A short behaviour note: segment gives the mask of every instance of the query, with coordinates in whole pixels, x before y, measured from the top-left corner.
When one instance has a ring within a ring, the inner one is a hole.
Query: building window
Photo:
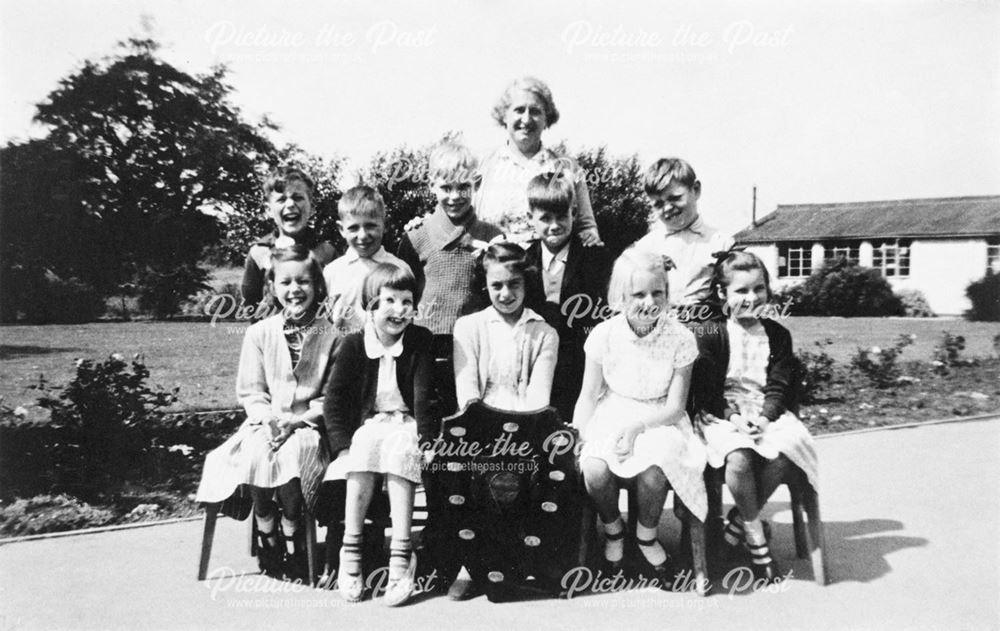
[[[825,243],[825,255],[827,260],[834,260],[841,258],[856,264],[860,262],[860,242],[856,241],[848,242],[835,242]]]
[[[779,245],[778,272],[779,277],[795,278],[808,277],[812,271],[812,243],[790,243]]]
[[[910,265],[910,241],[906,240],[873,241],[873,268],[880,271],[886,277],[908,277]]]
[[[987,240],[987,272],[991,272],[995,274],[1000,274],[1000,237],[995,237]]]

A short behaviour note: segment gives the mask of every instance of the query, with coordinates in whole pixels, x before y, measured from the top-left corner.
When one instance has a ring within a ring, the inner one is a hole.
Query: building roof
[[[735,234],[736,241],[741,244],[860,238],[906,238],[992,236],[1000,235],[1000,196],[983,196],[820,204],[780,205],[771,213],[758,220],[756,226],[750,226]]]

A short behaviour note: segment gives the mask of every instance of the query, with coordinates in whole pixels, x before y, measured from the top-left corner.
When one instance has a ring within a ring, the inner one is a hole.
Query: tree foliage
[[[275,151],[265,132],[274,126],[265,120],[258,124],[247,123],[239,109],[230,103],[225,67],[215,67],[208,74],[190,75],[160,59],[156,41],[133,39],[123,43],[116,55],[98,62],[86,61],[78,71],[63,79],[38,107],[35,120],[48,128],[47,144],[73,164],[72,177],[65,181],[42,181],[39,185],[57,189],[66,185],[74,191],[70,203],[76,205],[95,227],[95,241],[82,244],[78,249],[97,251],[87,277],[106,295],[135,282],[141,300],[158,315],[167,315],[205,283],[206,273],[198,264],[207,248],[220,240],[219,217],[225,208],[246,207],[251,199],[259,198],[255,164]]]

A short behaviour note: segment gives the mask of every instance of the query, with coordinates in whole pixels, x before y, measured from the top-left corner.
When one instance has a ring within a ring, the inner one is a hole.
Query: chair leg
[[[809,544],[803,514],[803,499],[801,489],[801,482],[794,482],[788,485],[789,492],[791,499],[791,507],[796,553],[799,558],[806,558],[809,553]]]
[[[689,517],[687,521],[689,534],[691,543],[692,561],[694,570],[695,590],[699,596],[706,596],[708,589],[708,575],[706,559],[706,545],[705,524],[689,513]]]
[[[205,580],[207,574],[213,542],[216,523],[220,504],[205,504],[204,525],[198,574],[198,581]]]
[[[825,536],[819,508],[818,493],[804,481],[802,494],[806,513],[808,517],[808,527],[810,542],[810,549],[815,582],[820,585],[827,585],[827,578],[824,554],[825,546]]]
[[[710,466],[706,465],[704,476],[708,505],[708,509],[705,526],[706,538],[706,544],[716,550],[721,550],[722,540],[722,535],[724,528],[723,494],[724,478],[723,469],[715,469]]]
[[[308,578],[308,585],[315,587],[317,574],[316,567],[316,539],[315,520],[310,510],[306,507],[303,511],[303,526],[305,529],[305,536],[307,556]]]
[[[585,498],[581,513],[580,535],[577,559],[578,567],[588,567],[592,547],[596,549],[596,512]]]

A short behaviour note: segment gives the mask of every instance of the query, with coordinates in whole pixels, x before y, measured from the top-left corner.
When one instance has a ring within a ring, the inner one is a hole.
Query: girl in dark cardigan
[[[391,510],[392,531],[388,580],[383,603],[392,606],[403,604],[413,593],[415,565],[410,538],[415,487],[421,480],[422,456],[419,444],[430,442],[434,434],[430,405],[433,369],[432,336],[429,330],[411,324],[418,297],[414,275],[386,262],[375,267],[364,282],[362,305],[370,315],[363,331],[346,336],[333,352],[331,374],[327,385],[324,414],[330,450],[336,459],[329,468],[325,480],[347,479],[343,545],[340,552],[339,592],[351,603],[361,599],[364,581],[361,576],[361,542],[364,519],[380,474],[385,474]]]
[[[755,575],[774,581],[779,573],[772,558],[759,514],[770,495],[784,482],[793,466],[802,469],[811,485],[817,484],[817,459],[811,436],[796,415],[795,361],[790,332],[768,316],[774,311],[769,305],[771,294],[768,271],[757,256],[745,252],[732,252],[716,266],[714,284],[729,319],[707,325],[698,337],[699,357],[692,382],[694,402],[702,413],[702,431],[708,450],[709,464],[716,468],[725,467],[725,479],[737,505],[729,512],[725,533],[726,543],[733,548],[744,544],[752,554]]]

